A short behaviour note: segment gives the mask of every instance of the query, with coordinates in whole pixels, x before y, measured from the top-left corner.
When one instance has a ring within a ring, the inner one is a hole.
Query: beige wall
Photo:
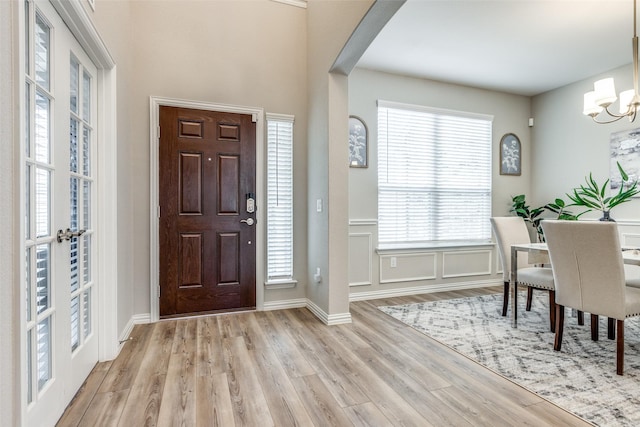
[[[133,168],[130,152],[131,148],[130,130],[132,125],[130,107],[128,102],[134,82],[130,78],[133,72],[133,55],[131,49],[131,24],[132,20],[129,2],[120,1],[116,2],[98,0],[95,12],[85,2],[85,8],[89,13],[99,33],[116,63],[117,117],[117,161],[118,165],[117,186],[117,214],[118,218],[117,245],[117,294],[118,301],[117,328],[118,335],[124,330],[131,318],[136,312],[134,307],[133,256],[135,236],[132,224],[132,207],[134,203],[131,190],[131,175]]]
[[[348,295],[346,285],[346,194],[347,168],[332,159],[345,157],[346,149],[346,76],[329,76],[328,70],[353,30],[371,4],[371,0],[339,1],[311,1],[306,9],[266,0],[238,1],[186,1],[102,2],[98,0],[93,19],[118,63],[119,101],[119,167],[122,171],[122,179],[119,183],[119,219],[123,235],[118,242],[122,252],[119,284],[123,298],[127,298],[119,326],[132,315],[149,313],[149,197],[149,96],[156,96],[263,108],[267,112],[295,114],[294,148],[294,274],[299,283],[296,288],[265,291],[265,302],[309,298],[325,311],[348,312]],[[307,289],[316,267],[320,267],[324,277],[322,285]],[[324,212],[317,214],[315,204],[320,197],[324,202]],[[308,132],[308,117],[314,117],[314,129]],[[331,298],[331,276],[338,285]],[[340,308],[330,308],[330,300]],[[330,253],[334,260],[330,269]]]
[[[122,235],[119,239],[120,280],[119,298],[125,305],[119,316],[119,328],[133,315],[149,313],[150,260],[149,235],[150,208],[149,151],[149,97],[153,96],[264,108],[266,112],[295,114],[294,149],[295,272],[299,285],[295,289],[266,291],[265,301],[300,298],[305,295],[306,271],[306,102],[306,9],[265,0],[247,1],[114,2],[98,0],[93,20],[116,61],[118,70],[119,140],[119,220]],[[263,195],[258,192],[258,206]]]
[[[610,175],[610,134],[619,131],[640,128],[640,122],[629,123],[628,119],[623,119],[614,124],[602,125],[596,124],[588,117],[582,114],[584,93],[593,89],[593,82],[604,77],[614,77],[618,91],[633,87],[631,66],[627,66],[558,89],[535,97],[532,101],[532,114],[535,119],[535,125],[532,130],[535,149],[533,153],[533,185],[532,200],[536,205],[543,204],[556,197],[562,197],[567,200],[566,193],[575,187],[584,183],[584,178],[591,172],[598,183],[603,183]],[[617,220],[639,220],[640,199],[635,199],[613,209],[610,215]],[[595,213],[589,213],[584,218],[596,218],[600,216]]]
[[[492,215],[508,215],[512,195],[531,192],[532,163],[530,130],[527,123],[530,113],[530,99],[525,97],[426,80],[395,75],[357,68],[349,75],[349,114],[358,116],[364,120],[369,130],[369,168],[349,168],[349,208],[351,257],[349,266],[350,283],[360,285],[351,287],[352,298],[389,294],[404,289],[419,291],[458,285],[469,286],[482,285],[496,280],[499,263],[496,250],[491,247],[448,248],[398,254],[385,253],[380,256],[375,250],[377,243],[377,129],[377,99],[492,115],[493,119],[493,136]],[[499,141],[504,134],[511,132],[518,135],[522,144],[522,176],[503,176],[499,174]],[[390,256],[396,256],[397,267],[390,268]]]
[[[358,23],[371,5],[372,1],[333,1],[311,0],[308,5],[308,40],[309,128],[308,199],[309,225],[308,229],[309,247],[308,260],[309,270],[307,298],[321,310],[330,316],[338,314],[348,314],[347,261],[347,168],[346,164],[347,148],[344,142],[347,138],[347,76],[328,73],[337,56]],[[319,267],[322,277],[321,283],[314,283],[312,276]],[[317,212],[317,200],[322,202],[323,212]]]

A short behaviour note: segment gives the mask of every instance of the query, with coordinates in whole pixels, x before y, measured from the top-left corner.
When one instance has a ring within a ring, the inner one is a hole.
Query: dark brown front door
[[[255,198],[255,126],[250,115],[206,111],[162,106],[160,110],[159,183],[160,216],[159,225],[160,259],[160,316],[255,307],[255,268],[256,263],[255,236],[255,212],[248,206],[247,198]]]

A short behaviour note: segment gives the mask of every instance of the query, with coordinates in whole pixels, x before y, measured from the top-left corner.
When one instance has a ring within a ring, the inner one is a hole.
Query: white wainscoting
[[[349,282],[351,298],[362,299],[398,295],[408,295],[421,293],[499,285],[502,279],[502,269],[495,244],[467,242],[453,245],[449,244],[430,245],[425,247],[413,247],[400,245],[396,248],[387,246],[380,251],[377,247],[377,234],[378,220],[370,218],[349,219]]]
[[[360,219],[350,219],[349,222],[350,231],[349,236],[349,265],[348,278],[350,287],[371,286],[374,281],[374,235],[378,222],[376,218],[362,218]]]
[[[442,277],[446,278],[476,276],[491,274],[492,250],[475,250],[473,251],[448,251],[442,253]]]
[[[502,285],[502,279],[494,280],[470,281],[451,283],[436,283],[425,285],[370,291],[363,292],[351,293],[349,297],[350,301],[356,301],[404,296],[458,290],[469,289]]]
[[[375,219],[350,219],[349,222],[349,226],[377,226],[379,220]]]
[[[362,233],[349,233],[349,286],[367,286],[372,284],[373,255],[372,232],[364,232]]]
[[[616,220],[620,237],[620,244],[624,246],[640,248],[640,220],[630,219],[620,219],[616,218]]]
[[[426,252],[424,253],[401,253],[385,255],[380,255],[380,284],[413,281],[430,280],[436,279],[436,268],[437,252]]]
[[[640,248],[640,234],[632,233],[621,233],[621,243],[623,246],[627,246],[636,247]]]

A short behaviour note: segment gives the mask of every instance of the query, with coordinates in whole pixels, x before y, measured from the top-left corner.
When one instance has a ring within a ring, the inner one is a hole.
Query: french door
[[[96,189],[95,175],[96,95],[96,68],[48,1],[28,0],[24,2],[25,31],[24,58],[23,157],[24,161],[23,192],[25,295],[23,350],[23,391],[25,395],[25,424],[29,426],[53,426],[98,359],[98,329],[95,323],[97,290],[95,263],[96,234],[94,230]]]

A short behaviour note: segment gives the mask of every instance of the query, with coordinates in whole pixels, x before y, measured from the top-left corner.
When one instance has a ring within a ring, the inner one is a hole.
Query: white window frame
[[[491,216],[492,134],[493,116],[482,114],[464,112],[378,100],[378,244],[380,249],[391,249],[395,247],[423,247],[489,242],[491,238],[489,217]],[[456,204],[461,194],[467,199],[475,198],[478,202],[474,207],[474,215],[466,215],[469,233],[463,236],[458,222],[452,223],[447,219],[457,216],[448,213],[463,213],[459,206],[466,207],[468,202]],[[455,146],[468,150],[473,150],[473,156],[466,157],[463,163],[456,164],[451,140],[465,142]],[[394,114],[406,114],[404,123],[394,128],[386,123],[387,112]],[[449,206],[448,212],[439,208],[439,199]],[[461,172],[460,178],[448,172],[456,170]],[[409,168],[419,167],[422,171],[413,172]],[[414,119],[419,120],[414,127],[410,121]],[[423,146],[431,155],[423,155]]]
[[[266,277],[265,287],[273,288],[281,288],[294,287],[297,282],[294,278],[293,219],[293,200],[294,192],[293,169],[294,131],[294,116],[290,115],[266,113],[267,128],[266,149],[267,171],[266,189],[267,201],[267,225],[266,229],[267,237]],[[271,234],[275,231],[273,227],[285,228],[284,233],[277,243]],[[271,245],[275,244],[284,245],[286,249],[274,250]],[[279,132],[277,127],[284,124],[284,132]],[[278,268],[274,267],[276,262],[286,264]]]

